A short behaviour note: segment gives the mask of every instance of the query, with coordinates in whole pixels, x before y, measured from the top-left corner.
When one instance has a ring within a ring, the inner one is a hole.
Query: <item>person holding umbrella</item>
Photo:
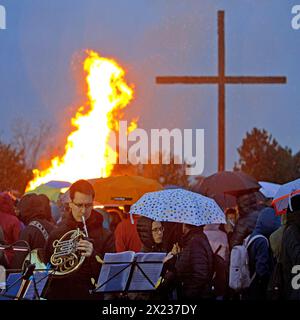
[[[208,240],[203,231],[203,226],[196,226],[187,224],[183,224],[183,235],[179,242],[180,251],[177,257],[174,270],[167,272],[159,290],[169,290],[176,286],[177,288],[178,299],[189,299],[193,300],[208,299],[213,297],[212,287],[214,270],[214,256]]]
[[[179,242],[180,252],[174,252],[177,259],[173,270],[166,273],[163,280],[158,288],[159,291],[163,293],[172,291],[174,287],[178,287],[178,299],[205,299],[212,298],[212,288],[214,269],[214,255],[207,238],[203,231],[203,225],[218,223],[226,224],[225,217],[223,212],[213,199],[208,198],[199,194],[181,189],[171,189],[160,191],[147,193],[131,207],[130,214],[139,214],[154,220],[164,222],[164,221],[182,223],[182,236]]]

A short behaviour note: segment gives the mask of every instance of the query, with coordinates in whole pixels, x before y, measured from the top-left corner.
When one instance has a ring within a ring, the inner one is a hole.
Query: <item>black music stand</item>
[[[24,269],[6,269],[6,272],[9,273],[7,280],[8,284],[9,283],[5,290],[0,291],[0,300],[32,300],[27,297],[31,296],[35,299],[40,300],[41,294],[49,275],[49,268],[43,269],[36,269],[34,264],[29,261],[29,263],[24,265]],[[26,247],[13,245],[0,245],[0,250],[4,251],[7,250],[12,250],[18,252],[28,252],[31,261],[31,257],[30,253],[31,251],[29,244],[25,241],[21,240],[16,242],[22,242],[26,244]],[[38,280],[34,278],[37,276]]]
[[[155,290],[157,281],[158,281],[163,267],[163,260],[167,253],[137,253],[137,256],[134,256],[133,261],[122,262],[122,261],[104,261],[104,263],[99,276],[97,287],[90,292],[94,293],[123,293],[126,295],[131,292],[147,292]],[[151,258],[156,257],[156,259],[150,260],[138,261],[140,256],[152,255],[148,257]]]
[[[11,273],[8,275],[6,283],[7,285],[5,290],[0,291],[0,300],[41,300],[41,296],[47,281],[50,274],[49,269],[39,269],[35,270],[35,272],[33,268],[31,272],[27,274],[23,272],[15,273]],[[18,271],[23,271],[22,269]]]

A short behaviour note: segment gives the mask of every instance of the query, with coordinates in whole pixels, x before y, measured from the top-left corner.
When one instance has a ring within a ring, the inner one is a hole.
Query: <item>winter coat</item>
[[[284,291],[284,298],[288,300],[300,300],[300,289],[296,290],[292,288],[292,280],[296,275],[292,273],[292,268],[296,265],[300,265],[300,209],[296,208],[293,212],[287,212],[287,223],[283,233],[282,244],[281,260],[283,269]]]
[[[241,245],[243,241],[246,237],[252,233],[255,228],[257,219],[260,211],[260,207],[257,203],[257,198],[255,193],[250,193],[238,198],[237,201],[239,209],[239,218],[234,228],[232,236],[230,238],[230,248],[232,248],[236,245]]]
[[[4,251],[0,250],[0,265],[5,266],[3,267],[8,268],[8,262],[7,257]],[[1,225],[0,226],[0,244],[4,244],[5,243],[4,239],[4,235]]]
[[[266,239],[260,237],[256,239],[252,242],[248,248],[250,274],[251,278],[255,273],[256,275],[249,288],[248,293],[249,299],[265,299],[268,282],[274,267],[274,261],[273,256],[268,240],[271,234],[280,227],[281,223],[279,215],[277,217],[273,208],[268,207],[262,210],[259,215],[257,221],[256,226],[250,237],[250,239],[258,235],[263,235]]]
[[[13,199],[6,193],[0,193],[0,224],[2,228],[4,236],[4,242],[7,244],[13,244],[19,239],[19,235],[21,231],[22,227],[20,220],[15,216],[14,203]],[[15,253],[11,251],[7,251],[6,254],[9,264],[11,263]]]
[[[175,266],[175,270],[166,274],[165,280],[162,286],[163,290],[169,286],[171,289],[175,282],[175,284],[180,286],[178,293],[178,299],[184,299],[197,300],[211,298],[212,292],[212,281],[214,269],[213,266],[213,253],[208,241],[201,227],[195,227],[183,236],[180,242],[181,251],[178,256]]]
[[[32,194],[28,194],[22,197],[17,206],[19,213],[19,218],[25,223],[25,227],[20,234],[19,239],[27,242],[31,250],[38,249],[40,259],[43,260],[44,253],[43,250],[50,233],[54,227],[54,223],[52,222],[50,202],[46,195],[38,195],[34,193]],[[27,253],[20,252],[16,252],[13,260],[12,267],[17,269],[22,267],[25,258]],[[41,228],[45,230],[45,234],[36,226],[33,224],[39,224]],[[19,245],[23,245],[21,241]]]
[[[91,277],[97,282],[101,267],[101,264],[98,263],[96,259],[96,254],[103,260],[105,253],[115,252],[115,245],[113,234],[109,231],[104,229],[102,226],[103,219],[100,213],[92,210],[91,215],[86,221],[89,238],[93,241],[94,250],[91,257],[86,257],[80,268],[66,276],[58,277],[50,277],[44,296],[49,300],[54,299],[62,300],[75,299],[98,299],[101,297],[96,294],[94,295],[90,295],[89,290],[95,289],[94,288],[91,281]],[[53,242],[58,239],[59,239],[68,231],[79,228],[83,231],[83,223],[75,221],[71,213],[69,213],[63,221],[52,231],[46,244],[45,253],[45,258],[46,262],[50,262],[50,258],[53,253]]]
[[[281,251],[283,234],[285,227],[285,225],[281,225],[278,229],[271,234],[269,240],[273,255],[277,262],[278,260],[279,262],[281,255]]]
[[[24,240],[29,244],[30,250],[38,249],[38,254],[41,261],[44,261],[44,249],[47,239],[46,235],[49,237],[50,234],[55,227],[53,223],[45,219],[35,219],[29,222],[35,223],[38,222],[42,227],[46,231],[44,236],[41,230],[37,227],[33,225],[29,224],[21,231],[20,235],[19,240]],[[12,264],[12,268],[17,269],[22,268],[23,263],[28,253],[20,252],[16,252]],[[22,245],[22,243],[19,244]]]
[[[3,230],[4,236],[4,241],[8,244],[12,244],[16,242],[19,238],[19,235],[21,231],[21,223],[17,217],[3,212],[0,212],[0,224]]]
[[[115,237],[115,240],[116,252],[131,251],[137,252],[141,251],[142,244],[139,237],[137,230],[137,222],[139,218],[138,216],[134,215],[133,218],[134,224],[131,223],[131,219],[129,217],[121,221],[117,226],[114,233]]]

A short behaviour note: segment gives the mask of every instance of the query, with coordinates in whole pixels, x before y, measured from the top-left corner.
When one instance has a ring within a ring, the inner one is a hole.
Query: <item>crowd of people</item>
[[[59,207],[59,218],[46,195],[27,194],[17,199],[7,192],[0,193],[0,243],[6,245],[6,250],[0,250],[0,265],[5,266],[7,270],[23,270],[28,262],[28,252],[12,250],[16,246],[28,247],[42,263],[54,265],[53,254],[55,250],[64,250],[56,244],[67,232],[78,229],[83,231],[84,236],[80,237],[76,243],[76,250],[82,259],[78,269],[63,276],[50,275],[42,297],[49,300],[58,299],[153,299],[157,300],[208,299],[238,300],[275,299],[300,300],[300,289],[295,289],[292,285],[294,275],[291,271],[295,265],[300,265],[300,195],[291,196],[286,215],[277,216],[271,205],[270,199],[260,202],[254,192],[243,194],[237,197],[237,206],[224,210],[227,223],[198,226],[183,223],[155,221],[143,216],[129,214],[129,206],[107,210],[93,207],[95,193],[91,184],[84,180],[78,180],[69,189],[70,202]],[[165,252],[166,256],[160,280],[155,290],[146,293],[126,294],[91,294],[99,275],[105,253],[122,252],[124,251],[147,252]],[[251,281],[244,287],[237,290],[230,285],[230,279],[233,266],[233,249],[243,245],[246,249]],[[71,267],[66,260],[66,268]]]

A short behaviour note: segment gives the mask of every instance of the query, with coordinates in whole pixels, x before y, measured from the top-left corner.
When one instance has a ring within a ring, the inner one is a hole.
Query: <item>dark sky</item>
[[[299,139],[300,108],[299,75],[300,30],[293,30],[291,26],[292,15],[291,10],[298,1],[280,0],[164,0],[0,0],[0,5],[6,6],[7,30],[0,30],[0,116],[1,138],[9,140],[11,136],[11,125],[17,118],[21,118],[35,126],[43,119],[54,125],[53,133],[61,141],[65,133],[69,119],[83,100],[78,81],[78,57],[88,48],[98,51],[101,55],[115,58],[127,70],[126,81],[135,85],[135,99],[128,108],[126,119],[139,115],[139,127],[147,129],[156,128],[205,128],[205,175],[217,170],[217,86],[161,86],[154,83],[157,75],[215,75],[217,71],[217,10],[225,10],[226,61],[226,73],[232,75],[285,75],[288,79],[287,85],[241,86],[227,86],[226,92],[227,156],[227,169],[231,169],[238,156],[236,150],[246,133],[254,127],[267,129],[282,145],[291,147],[294,153],[300,150]]]

